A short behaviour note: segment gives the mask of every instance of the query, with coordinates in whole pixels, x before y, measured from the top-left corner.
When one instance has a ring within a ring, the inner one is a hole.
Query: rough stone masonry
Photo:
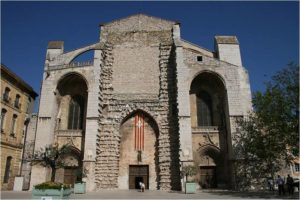
[[[57,180],[71,184],[80,178],[75,172],[80,170],[85,172],[83,179],[86,183],[88,192],[103,189],[135,189],[140,181],[145,182],[146,188],[152,190],[182,190],[185,179],[181,174],[183,164],[194,164],[198,170],[195,179],[199,188],[212,187],[227,188],[232,186],[234,168],[233,164],[232,137],[235,132],[235,120],[246,115],[251,108],[251,95],[247,71],[242,65],[238,39],[234,36],[215,36],[215,51],[213,52],[184,40],[180,37],[180,24],[178,23],[142,14],[138,14],[101,25],[99,41],[94,44],[64,53],[64,43],[60,41],[49,41],[46,57],[37,126],[35,150],[50,144],[61,145],[70,144],[74,150],[64,159],[70,164],[58,171]],[[31,186],[49,179],[50,170],[39,166],[33,166],[31,176]],[[146,147],[140,151],[133,148],[137,140],[137,131],[142,128],[143,138],[138,140]],[[89,52],[93,52],[93,60],[84,62],[76,62],[77,57]]]

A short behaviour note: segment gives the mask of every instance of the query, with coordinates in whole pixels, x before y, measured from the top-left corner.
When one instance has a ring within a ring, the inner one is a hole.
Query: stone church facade
[[[181,166],[187,163],[191,163],[197,166],[197,173],[195,177],[200,187],[230,187],[232,182],[233,166],[232,140],[235,130],[235,120],[246,115],[251,108],[251,95],[247,71],[242,65],[238,40],[235,36],[215,36],[215,53],[183,40],[180,35],[180,24],[178,23],[140,14],[100,25],[100,40],[94,44],[64,53],[64,44],[61,40],[49,42],[46,56],[38,117],[35,150],[50,144],[62,145],[71,144],[74,151],[64,158],[69,165],[56,171],[56,181],[74,184],[76,180],[76,170],[83,169],[88,192],[103,189],[135,189],[139,181],[143,181],[149,190],[180,190],[182,186]],[[50,179],[50,171],[40,166],[33,166],[31,176],[31,186]],[[92,62],[75,63],[73,59],[90,51],[95,52]]]

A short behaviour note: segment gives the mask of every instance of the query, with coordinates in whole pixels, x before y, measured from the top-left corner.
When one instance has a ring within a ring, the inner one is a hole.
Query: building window
[[[84,100],[82,96],[73,96],[71,100],[69,106],[68,126],[68,129],[82,129],[83,125],[83,111]]]
[[[212,101],[210,96],[207,92],[203,91],[202,91],[197,94],[197,110],[198,126],[212,126],[213,122],[212,111]]]
[[[18,115],[14,114],[12,120],[11,129],[11,131],[10,135],[14,137],[15,137],[16,133],[15,135],[16,131],[16,126],[17,116]]]
[[[1,132],[4,132],[4,129],[5,125],[4,127],[5,121],[5,119],[7,111],[6,109],[2,109],[1,112]]]
[[[299,168],[299,163],[294,163],[295,171],[295,172],[299,172],[300,171]]]
[[[9,178],[10,174],[11,163],[12,157],[10,156],[8,156],[6,161],[5,172],[4,176],[3,183],[8,183]]]
[[[197,56],[197,60],[198,62],[202,62],[203,61],[203,57],[201,56]]]
[[[7,87],[6,86],[3,96],[3,100],[7,102],[9,102],[10,99],[9,98],[10,89]]]
[[[20,95],[17,94],[16,97],[14,105],[16,108],[20,108]]]
[[[28,96],[27,106],[26,111],[28,113],[31,106],[30,107],[31,103],[31,98],[32,97]]]

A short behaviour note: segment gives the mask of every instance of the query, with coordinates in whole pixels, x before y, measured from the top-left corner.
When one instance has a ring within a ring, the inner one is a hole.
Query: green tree
[[[70,153],[71,149],[69,145],[64,145],[61,147],[56,146],[58,145],[50,145],[43,148],[42,148],[34,153],[33,157],[31,160],[31,165],[35,165],[39,164],[43,166],[44,167],[50,167],[51,169],[51,182],[55,182],[55,178],[56,170],[65,166],[66,164],[63,159],[64,156]]]
[[[249,187],[254,182],[259,183],[263,178],[272,177],[283,167],[290,164],[293,159],[298,156],[299,148],[299,66],[292,63],[280,71],[273,76],[270,81],[266,82],[266,90],[263,92],[256,92],[253,96],[253,111],[248,118],[237,121],[239,129],[234,137],[235,142],[233,146],[235,154],[237,158],[236,167],[236,176],[237,184],[245,188]]]
[[[186,179],[186,182],[192,181],[187,179],[189,178],[187,177],[194,177],[192,176],[196,175],[197,170],[196,166],[189,164],[191,165],[187,165],[183,166],[182,171],[182,175],[184,175]]]

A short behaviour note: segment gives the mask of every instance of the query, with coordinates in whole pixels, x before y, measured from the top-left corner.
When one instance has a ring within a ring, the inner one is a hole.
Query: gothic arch
[[[192,81],[190,87],[191,110],[192,124],[193,127],[202,126],[225,126],[225,116],[227,116],[228,108],[227,91],[224,83],[224,79],[214,72],[208,71],[203,71],[197,75]],[[205,114],[208,109],[204,109],[206,104],[210,108],[209,110],[211,114],[211,123],[201,123],[205,118]],[[210,101],[205,103],[203,100],[204,96],[201,97],[200,93],[207,93],[210,97]]]
[[[83,165],[81,164],[82,160],[82,156],[83,156],[81,151],[78,148],[71,144],[69,144],[68,149],[68,151],[66,155],[62,157],[64,160],[70,158],[68,157],[72,157],[76,159],[77,161],[78,166],[79,166]],[[66,163],[67,165],[65,166],[68,166],[68,163]]]
[[[142,179],[141,181],[145,183],[146,189],[157,189],[159,186],[159,167],[158,162],[159,157],[158,144],[159,128],[157,123],[155,119],[147,112],[141,109],[134,109],[134,110],[126,112],[127,114],[124,118],[125,112],[124,112],[120,121],[120,127],[119,132],[120,136],[119,155],[119,172],[118,185],[119,189],[137,189],[137,179]],[[143,170],[143,174],[139,173]]]
[[[212,150],[218,153],[220,153],[220,148],[214,145],[210,144],[205,144],[207,145],[200,146],[197,150],[197,152],[201,154],[205,152],[205,150],[211,149]]]
[[[159,127],[156,120],[147,112],[141,109],[138,109],[134,110],[130,112],[124,117],[122,115],[121,119],[122,119],[120,123],[120,126],[130,118],[134,116],[134,115],[138,113],[142,113],[147,117],[153,122],[153,128],[155,128],[155,130],[157,133],[158,135],[159,131]]]
[[[208,144],[208,145],[201,146],[197,151],[198,152],[200,156],[208,156],[212,158],[215,162],[219,162],[220,160],[220,149],[217,147],[213,145]]]
[[[71,153],[79,157],[81,156],[81,150],[74,146],[75,145],[71,145],[69,146],[70,150],[70,154]]]
[[[153,119],[158,128],[158,130],[162,130],[161,129],[159,121],[160,120],[156,117],[155,113],[151,112],[149,109],[145,108],[136,108],[132,106],[127,105],[126,108],[121,113],[120,117],[118,118],[118,122],[120,125],[120,127],[125,120],[134,113],[138,112],[142,112],[146,114],[148,116]]]
[[[76,76],[84,81],[87,88],[87,92],[88,91],[89,85],[88,79],[82,74],[78,72],[68,72],[66,73],[61,75],[57,80],[56,84],[56,88],[58,88],[58,87],[62,82],[63,81],[68,77],[71,76]]]
[[[218,73],[206,70],[203,70],[196,74],[193,79],[190,86],[190,97],[192,132],[193,130],[192,138],[193,142],[194,162],[200,167],[197,175],[199,183],[203,187],[216,187],[219,185],[224,185],[229,181],[227,163],[229,158],[228,151],[228,141],[231,137],[228,137],[228,101],[227,92],[224,79]],[[210,180],[205,180],[208,175]],[[206,94],[211,98],[206,98]],[[200,148],[198,144],[202,145]]]
[[[201,70],[199,71],[191,76],[193,77],[191,78],[189,84],[190,82],[189,86],[190,86],[189,88],[193,87],[192,86],[193,81],[198,77],[203,74],[207,74],[211,76],[213,76],[220,80],[223,85],[223,86],[225,89],[226,91],[226,82],[224,77],[219,73],[214,71],[208,70]]]

